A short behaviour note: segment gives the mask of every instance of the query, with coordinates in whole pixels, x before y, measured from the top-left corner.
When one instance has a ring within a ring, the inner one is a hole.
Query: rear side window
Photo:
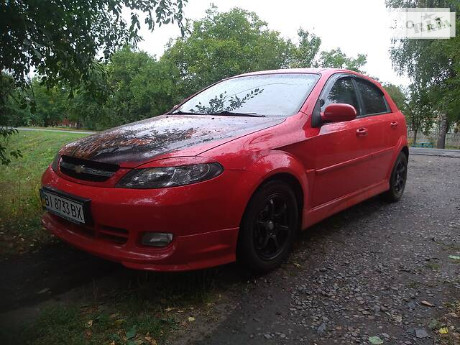
[[[377,87],[371,83],[367,81],[360,79],[356,79],[357,86],[362,98],[364,110],[362,115],[369,115],[387,113],[389,112],[389,110],[382,91]]]
[[[339,78],[335,83],[331,89],[325,100],[325,102],[323,106],[324,108],[328,105],[332,103],[342,103],[349,104],[355,107],[356,111],[359,112],[359,105],[357,97],[353,83],[351,78]]]

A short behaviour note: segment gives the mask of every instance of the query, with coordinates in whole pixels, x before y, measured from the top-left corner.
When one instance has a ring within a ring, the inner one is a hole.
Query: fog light
[[[159,233],[149,232],[143,234],[141,244],[147,246],[160,247],[164,247],[168,245],[172,241],[173,237],[173,234],[169,233]]]

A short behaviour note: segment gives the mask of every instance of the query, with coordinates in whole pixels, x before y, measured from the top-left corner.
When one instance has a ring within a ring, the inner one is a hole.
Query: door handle
[[[396,121],[394,121],[390,123],[391,128],[396,128],[398,126],[398,122]]]
[[[360,128],[356,130],[356,135],[359,136],[367,136],[368,134],[367,129],[365,128]]]

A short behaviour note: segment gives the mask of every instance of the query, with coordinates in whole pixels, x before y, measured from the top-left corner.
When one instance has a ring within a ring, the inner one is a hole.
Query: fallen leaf
[[[382,339],[380,337],[376,336],[373,336],[369,337],[369,342],[372,344],[377,344],[375,345],[382,344],[384,343]]]
[[[454,255],[449,255],[449,258],[455,260],[460,260],[460,256]]]
[[[447,334],[448,332],[448,328],[446,327],[442,327],[444,328],[440,328],[439,331],[440,334]]]
[[[433,307],[435,306],[431,303],[427,301],[421,301],[421,304],[425,306],[432,307]]]
[[[164,310],[167,312],[169,312],[175,309],[173,308],[169,307]]]
[[[195,318],[191,316],[189,318],[188,316],[188,321],[191,322],[195,321]]]
[[[301,265],[295,262],[293,262],[293,265],[298,268],[302,267],[301,266]]]
[[[118,319],[114,321],[114,324],[118,326],[125,322],[125,320],[123,319]]]
[[[145,336],[145,338],[144,339],[149,343],[147,344],[153,345],[157,345],[157,341],[149,336]]]

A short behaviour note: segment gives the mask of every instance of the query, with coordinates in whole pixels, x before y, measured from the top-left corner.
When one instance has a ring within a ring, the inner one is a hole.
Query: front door
[[[315,207],[358,192],[377,183],[380,167],[374,165],[374,154],[383,147],[384,140],[382,128],[376,124],[373,117],[362,117],[363,109],[362,102],[356,88],[356,84],[353,77],[345,75],[333,80],[333,84],[328,86],[324,90],[325,94],[320,96],[321,112],[331,103],[346,103],[354,106],[358,113],[358,117],[351,121],[321,124],[318,134],[306,141],[304,151],[312,154],[310,160],[314,167],[314,173],[311,197],[311,206]]]

